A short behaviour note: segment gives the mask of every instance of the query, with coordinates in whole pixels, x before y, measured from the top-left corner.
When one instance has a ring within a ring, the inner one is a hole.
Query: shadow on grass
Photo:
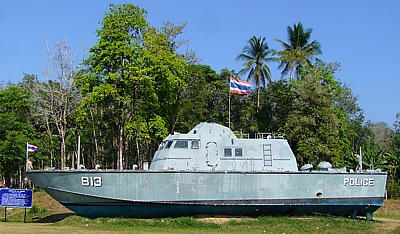
[[[43,218],[38,219],[32,222],[37,223],[53,223],[61,221],[70,216],[75,215],[75,213],[62,213],[60,214],[55,214],[47,216]]]

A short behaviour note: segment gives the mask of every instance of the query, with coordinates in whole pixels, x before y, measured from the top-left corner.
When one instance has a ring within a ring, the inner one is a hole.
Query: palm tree
[[[257,87],[257,107],[259,107],[259,103],[260,89],[261,85],[265,87],[266,85],[266,80],[271,81],[271,73],[267,63],[268,62],[277,60],[274,58],[269,56],[274,54],[274,50],[269,48],[265,38],[257,37],[253,36],[248,42],[249,44],[244,47],[242,51],[235,60],[244,60],[243,68],[238,74],[243,74],[248,73],[247,81],[252,80],[256,83]]]
[[[298,25],[294,24],[293,29],[289,26],[287,27],[288,39],[288,43],[278,39],[274,39],[281,43],[284,48],[284,50],[277,52],[279,56],[280,63],[279,68],[282,69],[282,76],[290,72],[290,79],[292,79],[294,74],[297,78],[299,74],[299,67],[306,67],[311,65],[311,60],[315,59],[317,55],[322,54],[321,49],[319,42],[315,40],[308,44],[312,31],[311,27],[305,30],[304,31],[303,26],[299,21]]]

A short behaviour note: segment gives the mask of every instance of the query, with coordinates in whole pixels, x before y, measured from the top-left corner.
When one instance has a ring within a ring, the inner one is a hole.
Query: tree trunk
[[[123,121],[120,117],[120,119],[118,122],[118,126],[119,130],[118,135],[118,152],[117,163],[117,167],[119,170],[123,170],[123,146],[124,142],[123,140],[124,132],[124,128]]]
[[[66,163],[66,157],[65,148],[66,150],[65,143],[65,138],[63,135],[61,138],[61,145],[60,149],[61,157],[61,169],[64,169],[66,165],[67,161]]]

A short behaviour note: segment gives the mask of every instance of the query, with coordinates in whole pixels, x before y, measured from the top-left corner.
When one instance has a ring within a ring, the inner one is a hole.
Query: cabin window
[[[231,148],[224,148],[224,157],[232,157],[232,152]]]
[[[188,147],[188,141],[186,140],[179,140],[175,142],[174,148],[176,148],[187,149]]]
[[[192,140],[191,143],[191,148],[194,149],[199,149],[199,140]]]
[[[243,152],[242,148],[235,148],[235,157],[242,157],[243,155],[243,153],[242,150]]]
[[[166,142],[164,141],[162,141],[159,146],[158,149],[158,150],[162,150],[166,144]]]
[[[167,141],[165,148],[170,148],[173,142],[174,141]]]

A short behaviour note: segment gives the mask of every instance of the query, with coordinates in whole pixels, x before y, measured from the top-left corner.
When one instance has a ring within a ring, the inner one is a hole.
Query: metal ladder
[[[270,166],[268,167],[272,166],[272,149],[271,144],[263,144],[263,154],[264,162],[264,166]]]

